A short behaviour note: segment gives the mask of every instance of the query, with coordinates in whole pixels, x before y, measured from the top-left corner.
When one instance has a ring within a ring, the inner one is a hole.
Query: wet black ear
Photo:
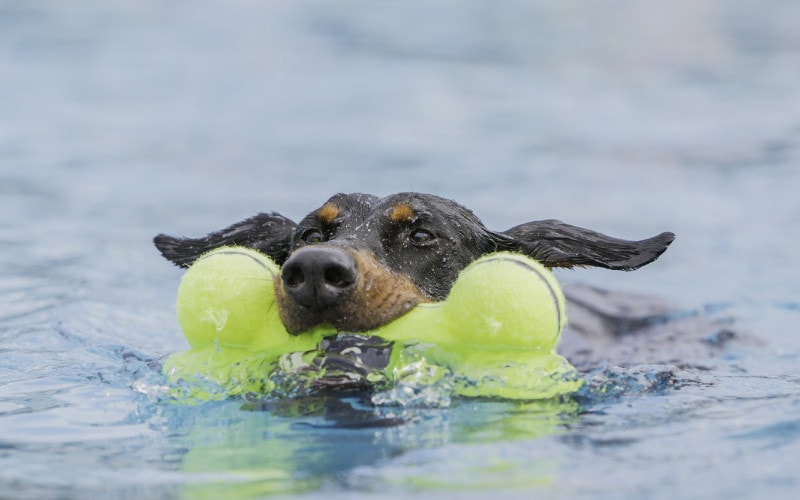
[[[549,267],[593,266],[616,270],[630,271],[646,265],[660,256],[674,239],[674,233],[665,232],[651,238],[639,241],[631,241],[615,238],[590,230],[566,224],[557,220],[545,220],[521,224],[501,233],[496,233],[499,238],[498,245],[500,249],[520,252],[530,256]]]
[[[270,256],[280,266],[288,257],[290,243],[296,224],[287,218],[275,212],[267,214],[262,213],[232,225],[224,229],[196,239],[174,237],[162,234],[157,235],[154,239],[154,244],[165,258],[182,267],[188,267],[201,255],[217,247],[237,245],[256,249]]]

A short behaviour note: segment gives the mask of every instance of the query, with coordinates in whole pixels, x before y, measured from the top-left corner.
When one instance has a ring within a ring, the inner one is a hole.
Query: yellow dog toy
[[[496,253],[479,258],[462,271],[445,301],[422,304],[388,324],[362,335],[377,336],[393,344],[389,364],[371,376],[377,387],[385,391],[414,380],[441,380],[453,394],[462,396],[519,399],[545,399],[573,392],[582,384],[573,367],[554,351],[566,321],[564,295],[552,273],[536,261],[518,254]],[[192,349],[169,356],[164,365],[165,374],[174,385],[183,389],[182,395],[202,400],[241,395],[286,395],[285,378],[276,375],[290,359],[320,352],[320,341],[340,334],[331,327],[322,326],[296,336],[288,333],[279,319],[273,285],[280,269],[269,257],[257,251],[240,247],[228,247],[215,250],[201,257],[188,269],[181,282],[177,300],[177,318]],[[325,377],[324,369],[314,376]],[[278,391],[280,378],[284,392]],[[431,376],[419,378],[423,372]]]

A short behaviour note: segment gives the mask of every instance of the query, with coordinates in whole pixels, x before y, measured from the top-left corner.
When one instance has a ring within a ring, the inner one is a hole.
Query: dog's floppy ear
[[[280,266],[288,257],[290,243],[296,224],[287,217],[274,213],[262,213],[232,225],[222,230],[211,233],[204,237],[195,239],[174,237],[162,234],[157,235],[154,239],[154,244],[165,258],[182,267],[188,267],[201,255],[213,249],[224,246],[235,245],[243,246],[255,249],[268,255]]]
[[[665,232],[651,238],[639,241],[631,241],[615,238],[590,230],[566,224],[557,220],[545,220],[521,224],[501,233],[497,233],[499,249],[519,252],[534,258],[549,267],[595,266],[609,269],[630,271],[646,265],[660,256],[674,239],[675,235],[669,232]]]

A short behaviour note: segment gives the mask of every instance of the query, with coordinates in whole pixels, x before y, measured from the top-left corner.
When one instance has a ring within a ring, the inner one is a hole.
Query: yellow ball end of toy
[[[252,349],[268,348],[289,337],[276,315],[273,282],[280,268],[265,255],[253,250],[239,247],[217,249],[201,257],[188,269],[181,282],[176,306],[178,319],[188,341],[193,348],[201,348],[213,345],[220,347],[236,347]]]
[[[496,253],[477,260],[461,273],[446,301],[447,312],[461,342],[474,345],[519,347],[549,352],[554,349],[566,321],[565,300],[560,286],[550,271],[534,260],[512,253]]]

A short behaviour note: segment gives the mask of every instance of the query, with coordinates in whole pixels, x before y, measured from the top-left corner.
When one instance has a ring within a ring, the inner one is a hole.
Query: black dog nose
[[[331,306],[337,303],[351,291],[358,278],[358,268],[355,259],[343,249],[319,246],[321,247],[307,247],[296,252],[284,263],[281,274],[284,288],[289,296],[300,305],[314,309],[320,309]]]

